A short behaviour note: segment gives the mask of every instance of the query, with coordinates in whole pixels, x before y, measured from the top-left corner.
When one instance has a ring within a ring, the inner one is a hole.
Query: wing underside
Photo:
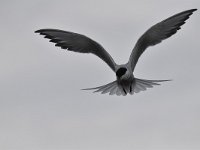
[[[133,72],[134,70],[139,58],[146,48],[150,46],[153,46],[170,37],[176,33],[190,16],[194,13],[193,12],[197,10],[198,9],[191,9],[177,14],[162,21],[153,26],[144,33],[138,40],[134,48],[133,49],[129,59],[129,63],[131,66]]]
[[[45,36],[45,38],[47,38],[51,40],[49,41],[55,43],[55,46],[61,47],[63,49],[68,49],[66,50],[82,53],[91,53],[97,56],[107,63],[112,70],[115,71],[116,64],[113,59],[110,55],[100,44],[89,38],[83,35],[76,33],[66,31],[55,29],[43,29],[35,31],[35,32]]]

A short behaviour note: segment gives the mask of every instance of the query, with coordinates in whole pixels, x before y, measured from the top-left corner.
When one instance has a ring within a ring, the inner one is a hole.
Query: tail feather
[[[147,88],[145,85],[140,82],[137,82],[136,85],[140,90],[141,91],[145,91]]]
[[[134,88],[134,92],[137,93],[141,92],[139,91],[144,91],[148,88],[151,88],[156,85],[160,85],[160,82],[172,81],[170,80],[151,80],[141,79],[135,78],[135,82],[133,84]]]
[[[109,95],[113,95],[117,93],[116,92],[118,88],[117,84],[116,86],[115,84],[110,91]]]
[[[121,92],[119,88],[117,88],[116,95],[119,96],[121,95]]]
[[[113,83],[107,86],[103,89],[101,93],[104,94],[105,94],[109,92],[110,92],[110,91],[113,87],[114,84],[115,86],[115,82],[113,82]],[[96,93],[98,91],[97,89]]]
[[[130,93],[134,94],[135,93],[139,93],[140,92],[140,88],[136,85],[138,84],[132,84],[132,89],[134,90]]]
[[[96,92],[99,90],[104,88],[117,81],[114,81],[105,85],[100,86],[92,88],[86,88],[81,90],[95,90],[98,89]],[[94,92],[95,92],[96,91],[94,91]]]
[[[109,95],[114,95],[116,94],[118,96],[123,95],[123,96],[127,95],[127,93],[131,94],[132,95],[135,93],[139,93],[139,92],[147,90],[149,88],[151,88],[156,85],[160,85],[160,82],[170,81],[172,80],[151,80],[141,79],[135,78],[134,82],[129,86],[131,87],[126,87],[124,88],[120,85],[116,82],[118,81],[114,81],[105,85],[93,88],[81,89],[84,90],[96,90],[93,92],[101,92],[101,94],[104,94],[109,93]]]
[[[147,88],[152,88],[154,86],[152,84],[143,80],[138,79],[134,79],[141,84],[145,85]],[[156,83],[156,85],[157,85],[157,84]]]
[[[117,87],[117,81],[114,81],[112,82],[102,86],[91,88],[81,89],[84,90],[96,90],[93,92],[101,92],[103,94],[110,92],[113,92],[110,94],[114,94],[117,92],[115,90]],[[113,93],[114,91],[115,93]]]
[[[120,88],[117,82],[118,81],[114,81],[110,83],[105,85],[93,88],[89,88],[83,89],[81,90],[96,90],[93,92],[101,92],[101,94],[104,94],[109,93],[109,95],[113,95],[115,94],[119,96],[121,95],[125,95],[124,91]]]

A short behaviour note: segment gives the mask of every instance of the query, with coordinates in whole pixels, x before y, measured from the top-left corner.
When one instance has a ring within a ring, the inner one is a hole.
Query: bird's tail
[[[153,86],[160,85],[161,82],[172,81],[170,80],[151,80],[141,79],[135,78],[135,80],[132,85],[133,89],[133,92],[132,90],[131,94],[138,93],[141,91],[144,91],[148,88],[152,88]]]
[[[172,80],[151,80],[141,79],[135,78],[131,85],[130,86],[130,87],[123,88],[121,85],[119,85],[117,81],[114,81],[108,84],[101,86],[93,88],[81,89],[84,90],[96,90],[93,92],[101,92],[101,94],[104,94],[109,93],[109,95],[115,95],[115,94],[119,96],[122,95],[124,96],[128,94],[127,93],[131,94],[131,95],[135,93],[139,93],[140,91],[144,91],[148,88],[151,88],[156,85],[160,85],[161,82],[170,81]]]
[[[117,94],[117,93],[121,95],[121,92],[118,87],[117,81],[114,81],[105,85],[93,88],[89,88],[83,89],[81,90],[96,90],[93,92],[101,92],[103,94],[109,93],[111,95]]]

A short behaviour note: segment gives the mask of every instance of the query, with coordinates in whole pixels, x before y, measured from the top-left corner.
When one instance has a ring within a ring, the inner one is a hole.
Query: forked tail
[[[84,90],[96,90],[93,92],[101,92],[101,94],[104,94],[109,93],[109,95],[115,95],[115,94],[119,96],[122,95],[124,96],[128,94],[127,93],[131,94],[131,95],[135,93],[139,93],[140,91],[144,91],[148,88],[151,88],[156,85],[160,85],[160,82],[170,81],[172,80],[151,80],[141,79],[135,78],[132,84],[131,84],[130,88],[124,88],[120,85],[119,85],[117,81],[114,81],[108,84],[101,86],[93,88],[81,89]]]

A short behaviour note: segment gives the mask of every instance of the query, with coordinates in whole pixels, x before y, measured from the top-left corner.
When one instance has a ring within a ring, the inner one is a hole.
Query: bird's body
[[[116,76],[116,80],[108,84],[99,87],[84,89],[87,90],[97,90],[94,92],[108,93],[111,95],[115,94],[118,95],[124,95],[137,93],[145,90],[154,86],[155,85],[159,85],[159,82],[170,81],[168,80],[148,80],[135,78],[133,74],[136,65],[141,55],[146,49],[147,47],[155,45],[159,43],[163,40],[168,38],[177,32],[193,12],[198,9],[192,9],[190,10],[184,11],[166,19],[160,22],[153,26],[144,33],[139,39],[135,45],[130,56],[128,63],[121,65],[116,64],[112,58],[109,54],[100,44],[89,38],[83,35],[76,33],[65,31],[54,29],[45,29],[37,30],[36,33],[39,33],[46,36],[44,37],[50,39],[50,42],[56,43],[56,45],[64,49],[71,51],[83,53],[91,53],[97,56],[107,63],[111,69],[115,72]]]
[[[134,81],[133,71],[132,73],[130,70],[130,66],[129,68],[127,64],[125,65],[120,65],[116,72],[116,77],[118,85],[118,86],[122,86],[121,87],[124,92],[124,94],[131,93],[132,93],[132,85]]]

